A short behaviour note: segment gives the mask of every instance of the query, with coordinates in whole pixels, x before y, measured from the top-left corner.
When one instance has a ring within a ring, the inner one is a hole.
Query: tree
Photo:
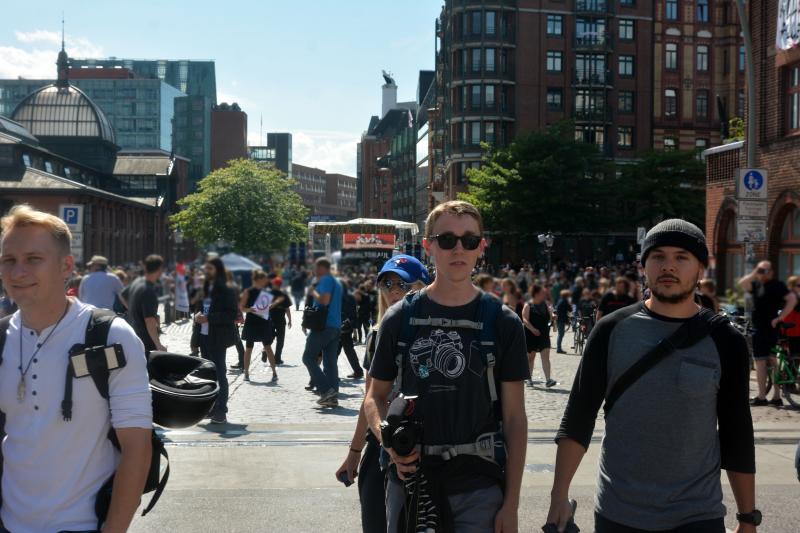
[[[228,167],[215,170],[198,183],[199,190],[178,201],[184,209],[171,217],[172,226],[179,229],[189,238],[201,245],[206,245],[222,240],[232,245],[235,250],[245,253],[264,253],[285,250],[291,241],[305,240],[307,232],[305,224],[307,212],[300,197],[291,187],[296,183],[277,170],[265,167],[251,160],[239,159],[230,162]]]
[[[696,151],[660,151],[652,150],[640,154],[637,163],[619,166],[620,176],[618,193],[625,204],[626,221],[629,226],[642,226],[651,227],[659,221],[668,218],[682,218],[692,222],[702,228],[705,224],[705,163],[697,158]]]
[[[459,197],[476,205],[485,217],[487,227],[500,232],[511,232],[528,235],[544,230],[571,232],[604,229],[614,218],[607,208],[607,179],[610,174],[609,165],[595,145],[575,139],[575,131],[573,122],[565,121],[553,125],[546,130],[519,135],[508,147],[496,149],[486,146],[487,151],[481,168],[467,170],[468,190]]]

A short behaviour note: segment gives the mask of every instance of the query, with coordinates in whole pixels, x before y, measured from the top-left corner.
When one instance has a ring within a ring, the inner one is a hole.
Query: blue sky
[[[434,68],[434,24],[443,4],[441,0],[364,0],[246,1],[212,2],[204,0],[113,2],[90,0],[55,1],[39,0],[32,2],[4,2],[0,33],[0,78],[33,77],[54,77],[56,54],[60,45],[61,11],[65,12],[68,53],[75,57],[123,57],[157,59],[213,59],[216,63],[218,101],[238,102],[247,113],[251,145],[260,142],[259,121],[263,115],[264,131],[290,131],[294,137],[294,162],[355,176],[356,145],[371,116],[380,112],[381,68],[394,73],[400,102],[415,99],[418,70]]]

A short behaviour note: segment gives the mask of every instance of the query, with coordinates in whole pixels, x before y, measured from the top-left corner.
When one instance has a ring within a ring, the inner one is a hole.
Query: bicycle
[[[591,329],[592,323],[592,319],[589,317],[581,317],[578,323],[575,334],[575,344],[577,355],[582,356],[584,352],[585,343]]]
[[[786,330],[793,328],[796,324],[780,322],[777,326],[779,336],[778,343],[772,350],[777,359],[777,365],[770,368],[767,377],[767,392],[772,389],[773,384],[780,387],[782,395],[793,408],[800,408],[800,353],[793,354],[790,347],[790,338],[786,336]]]

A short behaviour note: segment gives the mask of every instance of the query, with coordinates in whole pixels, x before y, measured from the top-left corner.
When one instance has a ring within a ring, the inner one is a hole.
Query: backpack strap
[[[11,319],[13,314],[4,317],[0,319],[0,365],[2,365],[3,359],[3,351],[7,335],[7,331],[9,327]]]
[[[397,342],[397,351],[395,355],[395,362],[398,369],[398,373],[396,381],[396,386],[397,390],[402,390],[404,360],[408,356],[411,345],[414,342],[417,330],[421,324],[411,322],[414,319],[422,291],[418,291],[405,296],[402,302],[402,327],[400,337]]]
[[[482,324],[482,328],[479,335],[481,352],[487,371],[486,372],[490,397],[492,403],[495,411],[495,415],[501,422],[502,416],[494,372],[494,368],[496,364],[496,324],[498,315],[502,307],[502,303],[495,297],[490,294],[483,292],[479,300],[477,322]]]

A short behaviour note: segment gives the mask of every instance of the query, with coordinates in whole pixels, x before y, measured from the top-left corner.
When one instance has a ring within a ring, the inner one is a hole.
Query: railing
[[[610,107],[606,106],[599,106],[601,107],[585,108],[576,108],[573,113],[573,117],[576,122],[603,122],[608,123],[612,122],[612,111]]]
[[[612,13],[614,4],[613,0],[576,0],[575,7],[576,13],[603,14]]]
[[[573,85],[590,86],[613,86],[613,72],[609,69],[577,69],[573,69]]]
[[[607,32],[587,32],[582,34],[577,34],[574,38],[574,45],[577,50],[593,50],[612,51],[613,43],[612,35]]]

